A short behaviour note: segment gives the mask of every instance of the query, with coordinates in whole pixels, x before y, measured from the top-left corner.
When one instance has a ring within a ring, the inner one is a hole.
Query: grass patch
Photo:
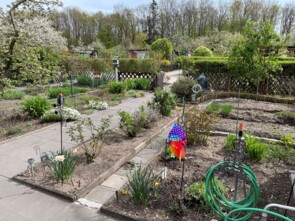
[[[7,100],[20,100],[24,97],[25,93],[22,91],[14,91],[10,90],[12,91],[5,91],[1,97],[0,95],[0,99]]]
[[[93,109],[85,109],[87,110],[83,110],[82,113],[82,114],[89,115],[93,113],[94,113],[95,110]]]
[[[224,117],[228,117],[230,113],[233,109],[233,106],[231,105],[221,104],[217,102],[212,102],[211,104],[206,107],[207,111],[211,112],[215,112]]]
[[[142,91],[130,90],[126,92],[125,95],[126,98],[134,98],[143,97],[144,95],[144,93]]]
[[[13,135],[19,134],[23,132],[22,128],[16,127],[12,128],[7,131],[7,134],[8,136]]]
[[[71,92],[71,87],[68,85],[66,84],[62,87],[53,87],[48,90],[48,95],[49,99],[52,99],[57,98],[60,93],[64,94],[62,95],[64,96],[68,96],[72,95]],[[87,92],[88,90],[87,88],[73,87],[73,95]]]

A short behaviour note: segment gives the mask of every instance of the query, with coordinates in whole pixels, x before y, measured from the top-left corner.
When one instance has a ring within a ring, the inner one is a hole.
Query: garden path
[[[90,220],[113,221],[114,219],[105,216],[97,212],[97,210],[88,208],[77,203],[70,203],[59,198],[44,193],[27,186],[22,185],[13,181],[12,177],[19,173],[23,172],[28,166],[27,159],[34,158],[36,163],[40,160],[33,147],[39,146],[42,152],[56,151],[60,149],[60,135],[61,129],[59,124],[55,124],[37,131],[32,132],[19,137],[8,140],[4,142],[0,143],[0,221],[49,221],[53,220],[66,221]],[[133,113],[136,108],[145,103],[152,98],[152,93],[146,93],[144,97],[125,100],[120,104],[103,111],[96,111],[92,114],[88,116],[96,123],[100,122],[100,119],[109,115],[113,115],[110,129],[118,126],[119,120],[118,111],[122,110]],[[67,128],[63,128],[63,148],[71,148],[77,144],[71,141],[70,137],[66,133]],[[178,79],[175,76],[180,73],[173,71],[169,83],[172,83]],[[73,123],[68,123],[68,127]]]

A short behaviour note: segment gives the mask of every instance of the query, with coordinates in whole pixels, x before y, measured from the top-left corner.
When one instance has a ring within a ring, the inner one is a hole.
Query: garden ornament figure
[[[198,78],[197,80],[199,85],[201,85],[202,89],[205,90],[209,90],[209,85],[207,77],[203,74],[205,73],[201,73],[201,74]]]
[[[34,169],[33,168],[34,158],[29,158],[27,161],[29,165],[28,164],[28,169],[31,175],[34,177]]]

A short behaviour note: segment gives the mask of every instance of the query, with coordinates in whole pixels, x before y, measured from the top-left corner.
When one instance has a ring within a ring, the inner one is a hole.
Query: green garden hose
[[[256,178],[254,174],[250,168],[243,164],[239,166],[242,167],[243,172],[247,177],[250,183],[250,190],[246,194],[244,198],[233,201],[229,201],[221,192],[217,184],[216,179],[214,179],[214,174],[216,170],[220,172],[220,168],[235,170],[239,170],[238,164],[231,162],[221,162],[215,165],[208,170],[206,177],[206,200],[208,204],[215,213],[221,218],[225,219],[227,213],[233,210],[236,210],[235,216],[231,218],[228,217],[227,220],[232,221],[241,221],[248,220],[252,216],[253,212],[252,210],[246,210],[249,212],[245,214],[245,208],[256,207],[257,205],[259,194],[259,190]]]
[[[231,216],[237,212],[246,211],[252,212],[250,213],[257,212],[266,213],[277,217],[284,220],[288,221],[292,221],[293,220],[289,218],[277,213],[267,210],[255,208],[240,208],[238,209],[232,210],[232,211],[228,213],[229,214],[225,217],[224,221],[233,220],[235,219],[230,219],[230,215]]]

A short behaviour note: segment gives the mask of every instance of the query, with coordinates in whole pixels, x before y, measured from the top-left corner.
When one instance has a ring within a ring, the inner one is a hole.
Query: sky
[[[77,7],[84,11],[89,12],[96,12],[100,11],[105,12],[112,12],[114,8],[115,5],[121,5],[125,6],[129,8],[135,8],[140,5],[146,4],[150,4],[153,0],[60,0],[64,3],[64,7]],[[6,8],[5,7],[5,6],[13,1],[14,0],[0,0],[0,7]],[[276,2],[283,4],[287,2],[291,2],[294,0],[277,0]],[[155,1],[159,3],[159,0]]]

